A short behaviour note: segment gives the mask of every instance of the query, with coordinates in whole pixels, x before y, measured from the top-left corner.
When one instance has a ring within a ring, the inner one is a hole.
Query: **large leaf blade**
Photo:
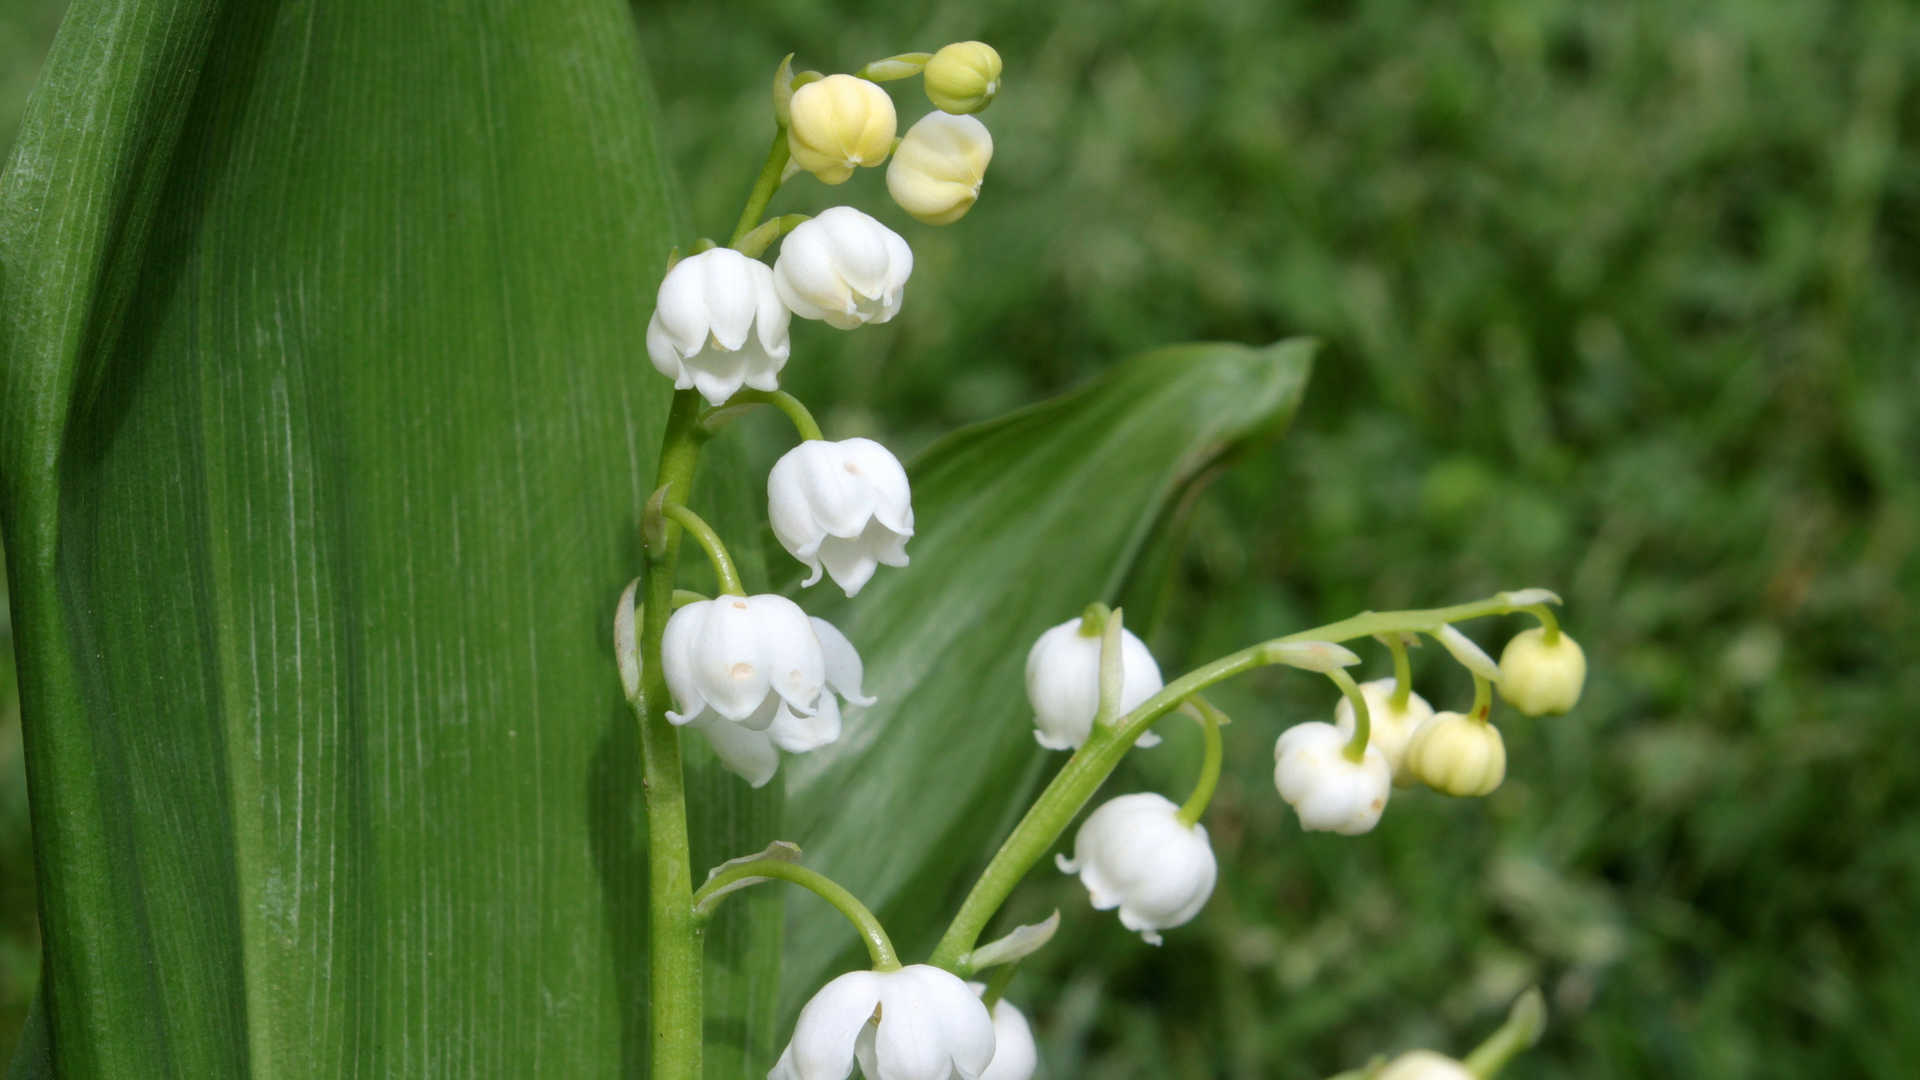
[[[1064,759],[1045,754],[1034,744],[1022,682],[1026,649],[1043,629],[1077,614],[1087,602],[1120,597],[1148,541],[1196,479],[1231,450],[1278,435],[1296,408],[1311,367],[1312,342],[1290,341],[1266,348],[1220,345],[1179,346],[1137,356],[1076,393],[957,434],[930,449],[912,468],[917,525],[908,571],[882,574],[854,601],[808,600],[860,644],[877,704],[833,748],[800,758],[790,768],[789,836],[807,850],[809,861],[851,888],[879,911],[905,951],[929,948],[971,874],[1021,811],[1035,781]],[[818,910],[794,908],[782,992],[789,1008],[853,955],[843,935],[817,932]]]
[[[615,0],[450,5],[83,3],[63,32],[6,183],[0,230],[1,455],[47,955],[44,1048],[63,1075],[399,1074],[632,1075],[644,1071],[644,854],[634,739],[606,645],[613,600],[638,561],[634,530],[667,393],[639,356],[650,295],[681,220],[662,175],[631,15]],[[715,1066],[766,1054],[778,927],[770,897],[730,904],[709,941]],[[723,858],[777,827],[777,800],[707,766],[695,766],[695,856]],[[725,526],[750,521],[749,485],[722,459],[709,499]]]

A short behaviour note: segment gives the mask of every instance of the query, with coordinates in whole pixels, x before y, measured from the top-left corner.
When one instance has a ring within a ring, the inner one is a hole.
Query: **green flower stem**
[[[1109,726],[1117,713],[1124,686],[1123,649],[1123,611],[1115,608],[1107,617],[1103,626],[1099,659],[1098,703],[1092,725],[1095,729]]]
[[[759,258],[773,242],[809,220],[812,216],[802,213],[793,213],[770,219],[757,225],[737,242],[736,249],[751,258]]]
[[[1343,750],[1343,754],[1348,760],[1357,764],[1364,761],[1366,750],[1370,740],[1370,707],[1351,676],[1344,669],[1334,669],[1327,672],[1328,677],[1338,686],[1353,710],[1355,721],[1353,734]]]
[[[1537,988],[1530,988],[1515,1002],[1502,1026],[1466,1057],[1461,1063],[1480,1080],[1490,1080],[1519,1052],[1535,1044],[1544,1030],[1546,1013],[1543,997]]]
[[[784,880],[808,889],[835,907],[852,923],[863,939],[875,970],[889,971],[901,968],[896,951],[877,917],[845,888],[819,872],[790,861],[779,859],[757,859],[735,864],[715,875],[693,894],[691,904],[696,919],[704,924],[721,899],[731,891],[728,887],[747,879],[768,878]]]
[[[1407,708],[1412,691],[1410,664],[1406,641],[1400,634],[1387,635],[1385,639],[1391,654],[1394,667],[1395,687],[1389,701],[1394,712],[1403,712]]]
[[[710,560],[718,582],[718,590],[721,595],[746,595],[724,543],[715,530],[686,505],[669,500],[661,509],[664,517],[683,526],[701,546]]]
[[[1543,629],[1542,643],[1549,646],[1557,645],[1561,632],[1557,620],[1547,604],[1539,604],[1529,606],[1525,610],[1536,617],[1540,622]]]
[[[784,391],[741,390],[729,398],[726,407],[730,408],[737,404],[749,405],[760,404],[771,405],[784,414],[794,427],[803,441],[823,440],[824,436],[816,420],[799,399]]]
[[[728,244],[737,249],[759,223],[773,195],[780,185],[783,173],[790,154],[787,129],[778,125],[762,169],[752,189]]]
[[[1201,716],[1204,741],[1204,754],[1201,773],[1193,792],[1175,815],[1179,821],[1190,827],[1198,823],[1208,806],[1216,788],[1222,767],[1223,749],[1220,727],[1227,720],[1222,712],[1198,694],[1187,700]]]
[[[702,956],[691,902],[692,890],[685,788],[678,732],[665,717],[670,699],[661,661],[662,637],[675,600],[674,580],[680,535],[672,520],[662,523],[657,542],[646,545],[640,636],[641,696],[638,704],[643,777],[647,814],[649,874],[649,1004],[652,1054],[650,1076],[656,1080],[700,1080],[702,1065]],[[695,429],[700,403],[695,390],[675,392],[664,435],[655,485],[685,497],[691,491],[700,443]]]
[[[1492,687],[1490,681],[1474,672],[1474,702],[1468,715],[1483,723],[1489,722],[1492,699]]]
[[[1002,965],[987,982],[981,996],[982,1002],[990,1012],[1003,996],[1006,988],[1010,983],[1019,966],[1018,961]]]
[[[1095,725],[1090,735],[1038,797],[984,869],[932,953],[932,963],[965,976],[962,961],[1015,886],[1055,843],[1134,743],[1159,718],[1205,688],[1247,670],[1285,659],[1272,653],[1275,646],[1306,641],[1337,642],[1391,633],[1434,632],[1448,623],[1518,611],[1505,592],[1483,600],[1440,608],[1365,613],[1251,646],[1206,663],[1169,684],[1112,726]]]

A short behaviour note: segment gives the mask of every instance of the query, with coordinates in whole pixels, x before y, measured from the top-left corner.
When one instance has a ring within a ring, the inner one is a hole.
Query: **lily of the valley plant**
[[[781,757],[832,745],[867,705],[857,644],[786,596],[747,593],[723,539],[698,515],[692,483],[701,446],[733,412],[763,404],[787,415],[799,437],[766,478],[771,532],[807,573],[801,592],[826,580],[852,598],[877,574],[907,566],[915,524],[907,471],[883,445],[863,437],[829,441],[803,403],[780,389],[794,316],[849,330],[890,321],[903,307],[915,260],[905,238],[854,206],[767,218],[767,207],[781,184],[805,171],[830,186],[889,161],[886,187],[900,207],[923,224],[952,224],[979,199],[994,145],[978,114],[999,90],[1002,60],[987,44],[968,42],[880,59],[848,75],[778,69],[773,86],[774,142],[727,247],[701,243],[667,270],[646,340],[651,363],[677,387],[643,523],[645,569],[616,609],[615,646],[627,695],[639,717],[650,845],[652,1075],[658,1080],[696,1079],[701,1069],[701,926],[731,891],[775,878],[813,890],[843,912],[868,948],[872,967],[834,977],[801,1010],[790,1041],[766,1075],[779,1080],[844,1080],[856,1066],[871,1080],[1026,1080],[1038,1059],[1026,1017],[1004,997],[1017,962],[1047,942],[1057,918],[983,945],[980,936],[1022,878],[1053,851],[1060,871],[1079,876],[1094,910],[1111,911],[1149,944],[1202,915],[1219,872],[1203,821],[1221,768],[1226,717],[1202,695],[1212,684],[1257,667],[1282,664],[1328,679],[1339,698],[1327,719],[1288,727],[1275,741],[1275,786],[1305,829],[1364,835],[1379,824],[1396,787],[1421,784],[1454,796],[1484,796],[1501,785],[1508,761],[1492,715],[1494,690],[1529,717],[1564,712],[1578,700],[1586,669],[1579,646],[1557,626],[1546,589],[1521,589],[1445,608],[1369,613],[1256,643],[1169,680],[1120,613],[1096,601],[1031,642],[1025,674],[1038,752],[1071,753],[974,884],[930,956],[904,963],[873,912],[782,843],[714,869],[697,889],[690,863],[680,739],[697,733],[744,782],[759,787],[775,774]],[[1201,724],[1206,750],[1199,778],[1181,803],[1155,791],[1119,794],[1090,811],[1066,848],[1066,832],[1128,750],[1158,742],[1150,728],[1177,713]],[[1348,1076],[1487,1077],[1539,1031],[1538,997],[1528,997],[1505,1028],[1462,1062],[1423,1049]],[[1437,711],[1411,687],[1408,646],[1431,636],[1472,674],[1476,694],[1465,711]],[[1510,612],[1530,612],[1540,624],[1514,638],[1497,664],[1453,624]],[[933,107],[897,140],[898,106],[882,83],[921,76]],[[711,562],[719,596],[684,590],[676,572],[687,537]],[[1348,671],[1360,658],[1340,643],[1368,639],[1385,645],[1394,674],[1361,684]],[[950,723],[1025,722],[1024,717],[949,718]],[[966,979],[994,967],[986,984]]]

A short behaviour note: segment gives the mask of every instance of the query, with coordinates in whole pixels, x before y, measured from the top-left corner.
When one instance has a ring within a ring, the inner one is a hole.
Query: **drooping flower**
[[[673,380],[677,389],[696,388],[711,404],[719,405],[745,385],[767,391],[778,389],[778,375],[789,355],[790,312],[778,295],[771,268],[730,248],[716,248],[682,259],[665,275],[647,331],[647,352],[656,369]]]
[[[1376,825],[1388,801],[1392,784],[1392,765],[1371,739],[1361,761],[1354,762],[1344,754],[1350,737],[1331,724],[1317,721],[1299,724],[1284,731],[1275,744],[1275,783],[1281,797],[1294,808],[1303,828],[1353,835],[1367,832]]]
[[[801,1010],[792,1038],[768,1076],[768,1080],[846,1080],[856,1059],[866,1080],[979,1080],[995,1056],[995,1025],[985,1006],[964,981],[938,967],[912,964],[893,971],[853,971],[830,980]]]
[[[840,697],[852,704],[873,704],[861,691],[862,665],[856,650],[843,634],[824,620],[809,617],[790,599],[770,595],[730,596],[687,604],[669,618],[662,641],[662,669],[678,710],[666,713],[672,724],[691,726],[705,735],[724,764],[759,788],[776,772],[779,749],[799,754],[836,741],[841,731]]]
[[[769,515],[773,531],[784,548],[811,570],[802,586],[816,584],[824,570],[851,598],[870,580],[879,564],[900,567],[909,564],[904,546],[915,530],[908,478],[898,460],[885,447],[869,439],[857,438],[840,441],[806,440],[777,460],[768,477]]]
[[[1046,630],[1031,647],[1026,666],[1026,689],[1035,714],[1036,740],[1048,750],[1076,750],[1089,736],[1099,703],[1101,637],[1083,634],[1081,618],[1075,618]],[[1121,635],[1121,661],[1123,676],[1118,712],[1125,714],[1157,693],[1164,685],[1158,665],[1140,638],[1123,629]],[[1136,744],[1143,747],[1158,744],[1158,737],[1149,732],[1142,735]]]
[[[1411,775],[1436,790],[1455,796],[1483,796],[1495,790],[1504,779],[1506,759],[1502,735],[1490,722],[1447,710],[1436,714],[1416,732],[1407,746],[1405,763]]]
[[[897,126],[896,110],[886,90],[875,83],[849,74],[834,74],[796,89],[789,100],[788,144],[793,163],[831,186],[847,181],[856,167],[879,165],[892,149]]]
[[[908,130],[886,171],[887,189],[898,205],[919,221],[931,225],[949,225],[964,215],[977,199],[994,148],[988,128],[976,118],[935,111],[918,121]]]
[[[1526,716],[1563,715],[1573,708],[1582,693],[1587,666],[1583,650],[1570,635],[1560,632],[1550,644],[1544,627],[1535,627],[1515,635],[1507,644],[1500,659],[1498,685],[1502,698]]]
[[[900,309],[905,284],[913,267],[912,251],[901,237],[870,216],[853,207],[833,207],[800,224],[784,240],[773,270],[774,284],[781,301],[800,317],[821,320],[839,329],[889,321]]]
[[[1161,944],[1159,930],[1176,927],[1192,920],[1209,898],[1217,878],[1217,866],[1204,826],[1180,821],[1175,804],[1156,793],[1139,793],[1113,798],[1090,814],[1076,835],[1072,860],[1057,854],[1056,863],[1063,872],[1079,875],[1096,910],[1118,909],[1122,926],[1140,932],[1147,944]]]
[[[951,114],[977,113],[989,104],[997,92],[1002,72],[1002,59],[992,47],[978,40],[947,44],[932,56],[923,71],[924,87],[929,99],[938,109]]]
[[[1435,713],[1431,705],[1417,693],[1409,693],[1405,707],[1397,709],[1391,706],[1396,680],[1390,677],[1358,684],[1368,707],[1370,725],[1369,744],[1380,748],[1391,766],[1395,783],[1404,786],[1414,781],[1405,768],[1404,757],[1407,744],[1417,729]],[[1342,735],[1351,738],[1355,725],[1354,711],[1350,701],[1343,694],[1335,710],[1335,725]]]

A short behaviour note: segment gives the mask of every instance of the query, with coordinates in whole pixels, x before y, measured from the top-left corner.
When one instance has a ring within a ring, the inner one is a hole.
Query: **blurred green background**
[[[768,135],[764,84],[781,54],[826,71],[970,36],[994,42],[1008,62],[1004,94],[986,115],[999,149],[981,203],[958,228],[931,230],[879,209],[916,247],[913,299],[889,330],[847,336],[798,323],[790,382],[838,433],[878,432],[903,449],[1059,390],[1144,346],[1203,337],[1259,342],[1305,332],[1328,345],[1292,435],[1230,468],[1192,509],[1186,550],[1150,641],[1170,672],[1253,640],[1372,607],[1428,606],[1521,584],[1557,587],[1593,670],[1578,712],[1538,723],[1503,712],[1510,779],[1487,801],[1401,793],[1365,839],[1303,835],[1272,789],[1270,744],[1281,727],[1330,712],[1330,692],[1302,677],[1253,677],[1218,695],[1233,716],[1227,772],[1209,822],[1224,877],[1207,911],[1152,950],[1049,870],[1015,895],[1013,917],[1064,912],[1061,937],[1014,982],[1054,1077],[1318,1077],[1417,1044],[1464,1053],[1530,982],[1546,989],[1554,1024],[1510,1076],[1900,1076],[1920,1057],[1920,756],[1910,731],[1920,711],[1920,494],[1912,473],[1920,458],[1920,18],[1904,0],[1580,4],[1567,0],[1286,2],[980,1],[929,14],[910,4],[640,4],[673,158],[699,227],[715,235],[730,226]],[[0,671],[0,1054],[18,1031],[38,961],[11,659]],[[0,10],[0,145],[11,136],[62,4],[19,0]],[[1110,787],[1184,792],[1198,761],[1197,737],[1174,724],[1166,748],[1136,757]],[[775,209],[888,205],[877,169],[838,189],[792,184]],[[1464,701],[1465,678],[1424,655],[1429,698]],[[1470,628],[1492,650],[1523,621]],[[926,108],[904,83],[903,124]]]

